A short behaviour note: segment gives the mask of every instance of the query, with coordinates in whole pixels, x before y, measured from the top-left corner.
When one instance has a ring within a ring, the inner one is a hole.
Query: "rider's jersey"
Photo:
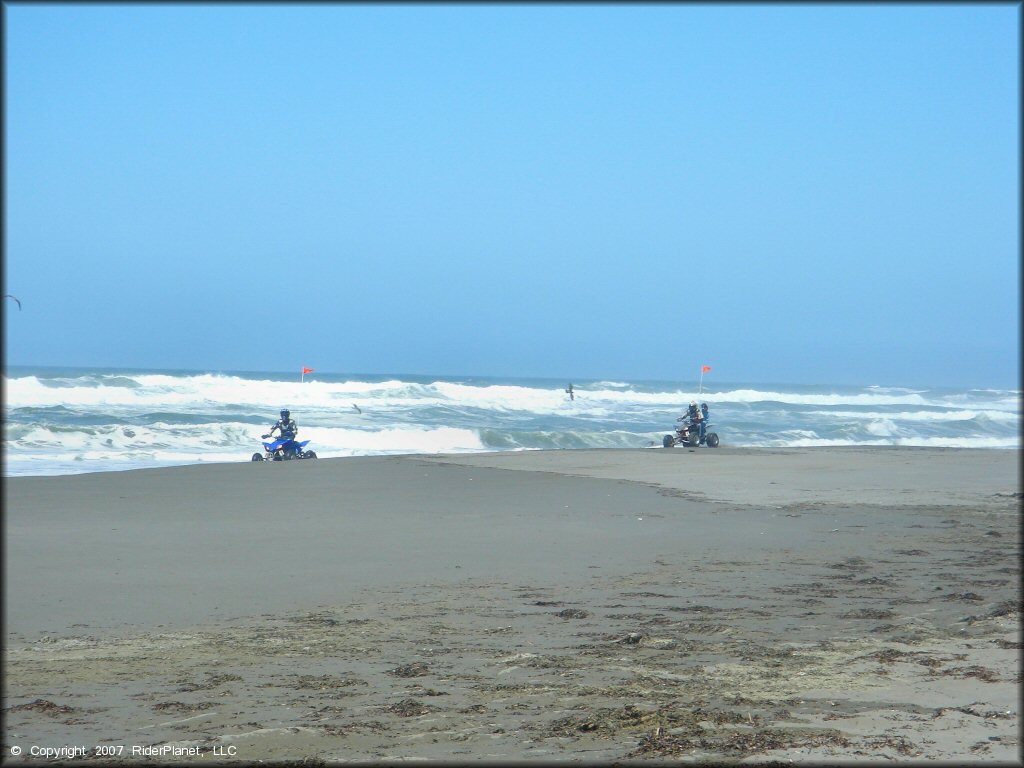
[[[271,429],[271,433],[276,429],[281,430],[281,439],[293,440],[297,434],[297,425],[294,419],[289,419],[286,421],[282,419],[277,422]]]

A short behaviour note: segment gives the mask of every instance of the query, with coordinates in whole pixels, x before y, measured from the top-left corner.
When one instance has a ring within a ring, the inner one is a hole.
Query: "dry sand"
[[[4,758],[11,763],[45,761],[30,751],[102,747],[124,760],[192,763],[275,761],[621,761],[862,762],[897,760],[1020,764],[1020,452],[906,448],[762,450],[758,449],[583,451],[323,459],[315,462],[247,463],[5,480],[5,575]],[[198,751],[199,755],[132,756],[133,747]]]

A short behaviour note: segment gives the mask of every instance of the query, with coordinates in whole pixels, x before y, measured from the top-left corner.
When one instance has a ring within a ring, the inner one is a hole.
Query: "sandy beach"
[[[1017,450],[882,448],[580,450],[340,458],[301,462],[217,464],[52,477],[13,477],[4,482],[4,762],[76,761],[79,752],[120,761],[201,762],[569,761],[599,763],[638,761],[849,762],[929,761],[1020,764],[1020,454]]]

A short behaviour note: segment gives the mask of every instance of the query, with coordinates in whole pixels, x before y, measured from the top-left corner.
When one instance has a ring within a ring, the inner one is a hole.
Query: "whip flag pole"
[[[702,394],[702,382],[704,373],[711,371],[711,367],[707,365],[702,365],[701,369],[699,389],[699,394]]]
[[[304,377],[306,374],[314,372],[314,369],[307,367],[303,367],[302,370],[302,374],[301,381],[304,382]]]

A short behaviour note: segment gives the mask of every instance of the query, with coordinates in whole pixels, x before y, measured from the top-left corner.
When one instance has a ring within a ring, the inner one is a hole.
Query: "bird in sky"
[[[11,298],[17,303],[19,311],[23,308],[22,307],[20,300],[16,297],[10,294],[6,294],[3,298]]]

